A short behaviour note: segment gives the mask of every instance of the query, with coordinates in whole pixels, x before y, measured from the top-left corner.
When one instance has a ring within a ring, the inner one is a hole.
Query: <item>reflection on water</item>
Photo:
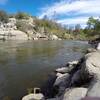
[[[24,95],[27,93],[27,89],[30,88],[41,86],[41,85],[47,78],[48,74],[52,72],[56,67],[63,65],[67,63],[67,61],[70,61],[78,59],[83,55],[83,53],[89,45],[87,43],[78,41],[29,41],[27,42],[23,41],[17,42],[19,41],[12,41],[2,42],[1,40],[0,45],[0,100],[1,100],[5,97],[9,97],[13,99],[11,100],[18,100]]]

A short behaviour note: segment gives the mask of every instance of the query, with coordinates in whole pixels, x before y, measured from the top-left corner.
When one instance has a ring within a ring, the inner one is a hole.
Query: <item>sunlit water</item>
[[[28,89],[41,86],[43,82],[47,79],[48,75],[49,74],[55,69],[58,67],[65,65],[68,61],[71,61],[76,60],[83,56],[83,55],[85,51],[89,46],[87,43],[88,42],[72,41],[27,41],[8,41],[4,42],[0,41],[0,100],[3,100],[3,98],[7,98],[8,97],[12,99],[10,100],[21,100],[21,97],[27,94],[27,89]]]

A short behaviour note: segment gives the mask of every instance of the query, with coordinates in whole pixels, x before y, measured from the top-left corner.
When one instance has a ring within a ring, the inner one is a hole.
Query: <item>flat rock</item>
[[[44,100],[44,98],[43,94],[39,93],[37,94],[30,94],[23,97],[22,100]]]
[[[68,68],[66,67],[61,67],[63,68],[58,68],[57,67],[56,72],[61,73],[67,73],[68,72]]]

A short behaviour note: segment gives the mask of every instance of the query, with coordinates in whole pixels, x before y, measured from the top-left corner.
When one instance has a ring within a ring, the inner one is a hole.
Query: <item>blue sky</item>
[[[6,11],[10,13],[14,13],[19,11],[23,11],[33,15],[34,16],[38,16],[36,17],[43,18],[46,14],[49,19],[56,19],[57,22],[65,25],[70,25],[81,24],[83,28],[86,24],[86,22],[90,16],[93,16],[94,18],[98,18],[99,15],[100,17],[100,0],[0,0],[0,9],[6,10]]]

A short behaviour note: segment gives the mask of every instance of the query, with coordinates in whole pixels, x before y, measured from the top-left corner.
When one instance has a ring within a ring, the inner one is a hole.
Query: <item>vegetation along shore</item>
[[[59,40],[63,39],[80,40],[91,40],[95,38],[99,37],[100,31],[100,21],[99,19],[95,19],[92,17],[89,18],[87,24],[87,26],[83,29],[80,24],[77,23],[74,27],[70,27],[62,25],[58,23],[54,20],[48,20],[46,16],[42,19],[35,17],[23,12],[19,12],[15,14],[9,14],[6,12],[2,10],[0,10],[0,40]]]

